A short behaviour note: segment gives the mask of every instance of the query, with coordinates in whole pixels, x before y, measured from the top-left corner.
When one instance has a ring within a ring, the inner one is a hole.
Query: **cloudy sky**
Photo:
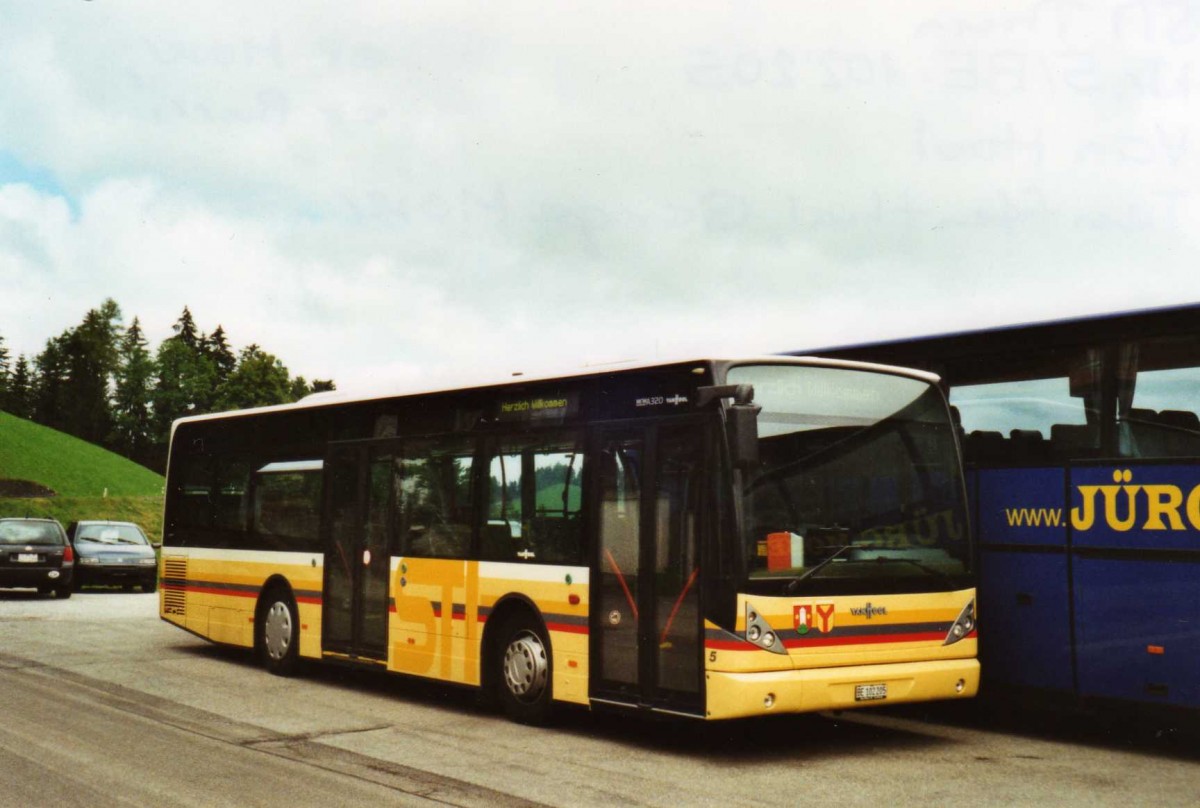
[[[13,353],[31,354],[109,296],[159,341],[186,303],[206,332],[223,324],[236,349],[255,341],[280,356],[295,374],[335,378],[343,389],[378,381],[705,353],[761,352],[1200,300],[1200,5],[1180,2],[702,2],[389,2],[73,0],[0,0],[0,331]]]

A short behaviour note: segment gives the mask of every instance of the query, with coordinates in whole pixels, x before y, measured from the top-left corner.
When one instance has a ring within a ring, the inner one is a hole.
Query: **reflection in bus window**
[[[950,392],[950,402],[961,418],[962,440],[965,460],[975,462],[1038,462],[1054,457],[1084,457],[1096,454],[1101,446],[1100,420],[1102,385],[1102,353],[1096,349],[1073,355],[1051,355],[1025,367],[1011,367],[1005,379],[976,384],[964,383],[953,386]],[[999,364],[984,360],[978,364],[991,368]]]
[[[553,563],[578,561],[581,556],[582,524],[582,487],[583,454],[580,442],[575,436],[535,435],[502,440],[501,447],[489,458],[486,515],[481,544],[481,555],[484,559]]]
[[[1128,346],[1125,350],[1127,371],[1120,392],[1120,424],[1119,441],[1122,455],[1134,457],[1200,457],[1200,355],[1200,349],[1194,340],[1163,340]]]
[[[254,482],[252,524],[257,546],[283,550],[308,551],[319,549],[320,498],[322,481],[320,461],[305,463],[281,463],[269,464],[256,472]]]
[[[471,483],[472,449],[468,441],[415,441],[405,444],[402,458],[398,459],[399,487],[396,503],[398,510],[398,528],[402,553],[430,557],[465,557],[470,547],[471,532]]]

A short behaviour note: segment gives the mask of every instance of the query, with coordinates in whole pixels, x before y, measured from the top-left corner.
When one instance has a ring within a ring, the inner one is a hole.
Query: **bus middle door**
[[[332,445],[325,462],[326,478],[325,512],[322,521],[322,539],[325,552],[323,611],[323,651],[343,656],[372,661],[385,661],[387,641],[391,467],[391,453],[385,444],[359,444]]]

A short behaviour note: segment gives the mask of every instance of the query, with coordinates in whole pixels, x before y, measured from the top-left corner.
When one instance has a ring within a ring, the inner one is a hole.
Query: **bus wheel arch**
[[[299,619],[298,610],[292,588],[285,578],[277,575],[269,578],[263,587],[256,606],[255,619],[255,652],[265,667],[272,675],[289,676],[296,674],[299,662]]]
[[[497,702],[510,718],[520,723],[537,725],[546,723],[550,715],[553,698],[553,653],[548,630],[540,613],[530,601],[520,596],[512,596],[499,603],[487,620],[482,646],[481,679],[485,695]]]

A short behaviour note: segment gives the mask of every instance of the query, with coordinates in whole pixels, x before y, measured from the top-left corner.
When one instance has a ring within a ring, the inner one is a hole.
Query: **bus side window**
[[[1124,347],[1119,401],[1121,454],[1133,457],[1200,457],[1200,342],[1193,338],[1148,341]]]
[[[582,489],[583,453],[579,435],[536,434],[503,439],[488,457],[487,497],[480,552],[482,559],[548,563],[580,563],[583,549]]]
[[[1090,457],[1099,453],[1103,361],[1102,352],[1094,349],[998,356],[977,363],[990,374],[988,381],[976,384],[963,380],[951,388],[950,403],[959,414],[964,460],[975,463],[1047,463],[1051,458]]]
[[[395,461],[399,478],[396,482],[397,527],[401,554],[431,557],[464,558],[469,550],[472,532],[471,475],[473,452],[469,441],[457,439],[445,441],[427,440],[405,442],[401,457]]]
[[[207,532],[211,529],[213,513],[212,473],[210,459],[207,455],[192,455],[184,458],[180,461],[175,472],[179,480],[174,485],[173,523],[164,526],[164,543],[175,546],[204,545]]]
[[[214,488],[212,529],[210,547],[244,547],[247,543],[249,486],[251,471],[257,465],[246,460],[225,460],[218,464]]]
[[[319,548],[318,532],[320,513],[321,472],[317,471],[284,473],[262,473],[255,476],[253,491],[252,525],[255,536],[255,543],[259,548],[295,551],[313,551]]]

